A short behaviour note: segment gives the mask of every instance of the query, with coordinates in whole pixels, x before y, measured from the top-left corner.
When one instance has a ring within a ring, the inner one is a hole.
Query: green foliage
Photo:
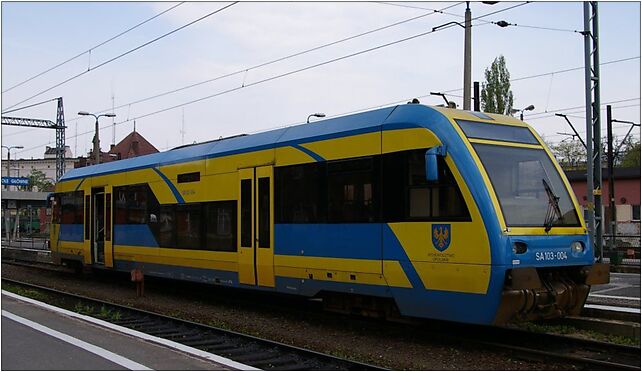
[[[33,168],[29,176],[28,175],[29,181],[29,186],[23,187],[30,191],[54,191],[54,185],[46,176],[42,171]]]
[[[563,141],[555,145],[549,146],[554,156],[564,170],[569,170],[586,169],[586,150],[580,141],[574,140],[576,141]]]
[[[486,112],[502,114],[509,113],[513,106],[513,94],[510,88],[510,74],[506,66],[505,56],[501,55],[493,61],[490,67],[485,69],[485,77],[486,81],[482,84],[481,99],[481,107],[482,111]]]
[[[629,142],[628,147],[626,143],[620,151],[623,155],[619,164],[619,166],[624,167],[640,167],[641,163],[640,142]]]
[[[36,289],[25,288],[18,285],[7,284],[3,283],[2,285],[2,289],[15,293],[19,295],[37,300],[44,301],[48,299],[48,296],[44,293],[43,293]]]
[[[92,315],[94,314],[94,310],[93,306],[89,305],[86,305],[81,302],[77,302],[74,307],[74,311],[81,314]]]

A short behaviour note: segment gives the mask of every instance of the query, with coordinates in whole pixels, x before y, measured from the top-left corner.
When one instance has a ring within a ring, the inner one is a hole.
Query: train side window
[[[311,163],[305,164],[275,168],[275,223],[322,223],[326,221],[327,203],[327,199],[325,169],[325,163]]]
[[[126,204],[127,212],[127,224],[147,224],[147,185],[137,185],[135,186],[130,186],[128,192]]]
[[[156,229],[158,231],[157,236],[157,240],[160,247],[175,247],[175,228],[176,224],[175,220],[174,205],[161,205],[159,209],[159,213],[158,222]]]
[[[52,223],[59,224],[61,223],[61,198],[59,193],[57,193],[53,195],[52,199]]]
[[[177,177],[177,183],[181,183],[196,182],[200,181],[200,172],[193,172],[189,173],[179,174]]]
[[[241,180],[241,247],[252,247],[252,202],[251,204],[252,196],[252,180],[248,179]]]
[[[111,239],[111,231],[112,217],[111,213],[112,209],[112,194],[110,193],[106,193],[105,196],[105,217],[106,215],[105,224],[105,241],[110,241]]]
[[[355,223],[376,222],[378,218],[377,201],[375,190],[375,183],[378,169],[374,157],[335,161],[327,163],[328,221],[332,223]]]
[[[219,201],[217,202],[210,202],[205,204],[205,228],[206,244],[205,246],[207,250],[233,252],[237,251],[237,217],[236,213],[237,205],[237,201]]]
[[[184,249],[201,249],[201,203],[196,204],[187,204],[177,205],[175,209],[175,218],[176,240],[176,247]]]
[[[60,193],[60,224],[84,224],[84,208],[83,204],[84,198],[84,191],[76,191],[72,192]]]
[[[454,177],[443,157],[438,159],[438,182],[427,182],[425,174],[425,160],[424,156],[426,149],[420,149],[384,155],[383,161],[384,203],[384,217],[387,222],[404,221],[470,221],[470,216],[465,202]]]
[[[90,202],[91,197],[87,194],[85,197],[85,232],[84,230],[85,236],[85,240],[90,240],[90,217],[91,213]]]
[[[263,177],[258,179],[258,219],[258,248],[270,248],[270,177]]]
[[[127,188],[126,186],[124,187],[113,187],[114,202],[113,200],[114,208],[114,213],[113,220],[115,225],[127,224],[126,192]]]
[[[157,216],[159,203],[148,184],[139,184],[126,186],[114,187],[113,192],[113,206],[114,212],[113,220],[115,225],[128,224],[151,224],[155,222],[152,219]]]

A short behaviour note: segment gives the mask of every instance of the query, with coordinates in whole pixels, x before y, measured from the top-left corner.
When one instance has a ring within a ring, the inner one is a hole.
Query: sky
[[[428,95],[432,91],[447,92],[449,99],[462,106],[464,29],[455,25],[432,33],[432,28],[452,21],[463,22],[465,2],[238,2],[1,2],[1,104],[3,112],[41,102],[49,102],[5,115],[56,120],[56,97],[64,97],[67,143],[76,157],[91,150],[95,119],[76,115],[79,110],[102,114],[113,110],[117,118],[100,118],[101,150],[107,151],[115,136],[116,143],[133,130],[135,119],[136,130],[162,151],[179,145],[304,123],[309,114],[321,112],[330,117],[406,102],[416,96],[424,104],[435,105],[443,103],[442,98]],[[472,80],[484,82],[484,71],[499,54],[505,57],[511,76],[515,108],[536,107],[524,117],[550,144],[570,139],[557,132],[572,132],[564,120],[553,113],[564,112],[583,136],[585,131],[584,107],[584,40],[580,32],[583,28],[583,5],[579,2],[501,2],[491,6],[474,1],[470,6],[474,18],[472,32]],[[613,105],[613,118],[640,123],[640,2],[599,2],[601,103]],[[55,146],[55,130],[2,126],[2,146],[24,146],[23,150],[12,150],[12,158],[42,158],[46,146]],[[400,24],[261,67],[254,66],[396,23]],[[150,100],[137,101],[225,75],[231,75]],[[227,8],[155,41],[153,40],[230,4]],[[627,124],[614,124],[614,134],[621,137],[629,130]],[[156,15],[157,17],[107,43],[94,47]],[[21,85],[26,80],[77,55],[75,59]],[[502,28],[490,23],[502,20],[518,25]],[[633,135],[641,137],[637,127]],[[108,61],[131,50],[120,58]]]

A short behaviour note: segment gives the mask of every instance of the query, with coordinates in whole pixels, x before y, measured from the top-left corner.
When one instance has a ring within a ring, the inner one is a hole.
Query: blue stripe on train
[[[134,269],[140,269],[146,275],[157,277],[197,282],[230,286],[238,286],[238,274],[235,272],[211,269],[193,268],[178,266],[120,260],[114,260],[114,269],[121,271],[130,271]]]
[[[327,257],[340,258],[372,259],[380,260],[382,256],[381,245],[381,224],[375,223],[364,223],[360,224],[275,224],[274,230],[275,248],[275,254],[280,255]]]
[[[59,241],[84,242],[84,233],[83,224],[60,224]]]
[[[158,247],[158,244],[152,232],[147,224],[119,224],[114,226],[114,234],[113,243],[116,245],[140,246],[149,247]]]

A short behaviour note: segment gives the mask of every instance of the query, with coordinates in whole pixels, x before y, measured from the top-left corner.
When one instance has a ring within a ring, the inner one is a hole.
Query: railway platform
[[[210,353],[194,349],[168,341],[138,334],[134,331],[122,329],[104,322],[3,291],[2,296],[2,370],[245,370],[253,368]]]
[[[637,309],[639,315],[640,306],[640,274],[628,273],[610,273],[610,283],[606,284],[593,286],[587,300],[587,304],[605,305]]]

